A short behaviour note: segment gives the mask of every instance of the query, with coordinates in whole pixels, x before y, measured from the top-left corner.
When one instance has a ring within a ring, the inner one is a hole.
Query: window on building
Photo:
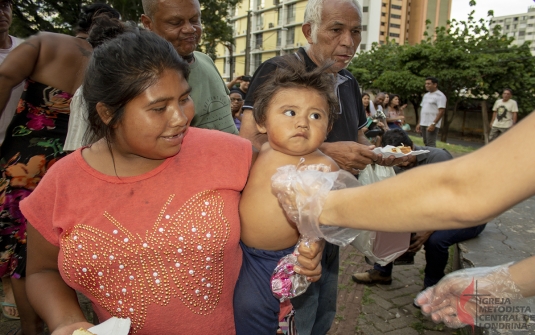
[[[277,36],[276,47],[280,47],[281,45],[282,32],[279,29],[277,32]]]
[[[362,31],[367,31],[367,25],[363,25],[362,27]]]
[[[386,3],[382,3],[382,4],[383,7],[387,7],[387,4]]]
[[[515,25],[517,24],[513,25],[513,29],[517,29],[517,25]]]
[[[380,32],[380,35],[383,36],[385,35],[385,32]]]
[[[365,12],[368,12],[368,6],[363,6],[363,10],[361,11]]]
[[[261,65],[262,61],[262,54],[260,53],[256,53],[258,54],[254,54],[253,59],[253,65],[255,69],[259,67]]]
[[[381,22],[381,26],[385,26],[385,22]]]
[[[398,24],[390,24],[390,27],[395,28],[399,28],[402,27]]]
[[[518,19],[520,18],[517,17],[513,18],[513,21],[518,21]]]
[[[380,14],[384,17],[386,17],[386,13],[384,13]]]
[[[361,51],[365,51],[367,46],[365,45],[367,44],[360,44],[360,49]]]
[[[261,33],[259,34],[255,34],[255,46],[257,49],[262,48],[263,44],[263,34]]]
[[[295,27],[290,27],[286,33],[286,44],[289,45],[293,45],[295,42]]]
[[[256,26],[257,30],[262,30],[264,29],[263,24],[264,26],[264,15],[263,13],[256,16]]]
[[[399,37],[400,35],[396,33],[389,33],[389,36],[392,37]]]
[[[519,31],[518,34],[518,36],[525,36],[526,32],[524,31]]]
[[[295,3],[290,5],[287,8],[287,22],[285,23],[289,24],[294,23],[296,18],[296,5]]]
[[[397,19],[401,19],[401,15],[393,14],[391,14],[391,18]]]
[[[391,5],[391,8],[394,9],[401,10],[402,8],[402,6],[396,5]]]
[[[279,9],[278,7],[278,26],[282,26],[283,24],[283,10],[281,6]]]
[[[510,25],[506,25],[505,28],[507,30],[511,29],[510,28]]]

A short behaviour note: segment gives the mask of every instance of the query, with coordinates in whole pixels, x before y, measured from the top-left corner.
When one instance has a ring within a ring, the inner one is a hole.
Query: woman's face
[[[399,104],[399,99],[396,95],[395,97],[393,97],[390,103],[391,106],[398,106]]]
[[[363,105],[366,107],[369,106],[370,98],[370,97],[366,95],[365,94],[362,98]]]
[[[385,95],[384,102],[384,106],[387,106],[389,102],[389,96],[387,95]]]
[[[194,105],[190,95],[190,87],[182,74],[174,70],[166,69],[155,83],[127,104],[121,121],[117,124],[113,144],[115,150],[127,158],[137,157],[152,160],[162,160],[174,156],[180,151],[182,142],[194,113]]]

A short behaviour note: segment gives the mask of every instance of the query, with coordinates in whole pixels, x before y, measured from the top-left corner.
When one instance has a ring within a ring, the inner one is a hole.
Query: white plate
[[[388,145],[389,146],[382,147],[378,147],[373,150],[374,153],[379,154],[380,154],[385,158],[392,156],[396,157],[396,158],[410,155],[414,156],[422,154],[427,153],[430,151],[428,150],[423,150],[413,151],[409,153],[405,154],[400,152],[392,152],[391,149],[396,147],[392,146]]]

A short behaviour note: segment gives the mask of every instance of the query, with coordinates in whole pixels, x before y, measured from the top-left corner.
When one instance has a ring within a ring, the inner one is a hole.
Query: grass
[[[476,150],[476,148],[466,146],[450,144],[439,141],[437,141],[437,148],[442,148],[448,150],[450,153],[455,154],[464,154],[469,153]],[[419,146],[423,146],[423,140],[422,138],[417,136],[409,135],[414,144],[415,145]]]
[[[376,301],[369,297],[372,293],[371,289],[370,288],[366,286],[364,288],[362,300],[362,305],[369,305],[374,303]]]

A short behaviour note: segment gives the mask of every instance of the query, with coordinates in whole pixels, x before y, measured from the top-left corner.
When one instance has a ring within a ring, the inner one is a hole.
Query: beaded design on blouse
[[[62,236],[61,246],[64,256],[63,270],[68,279],[86,288],[97,302],[113,316],[132,319],[131,334],[135,333],[143,327],[147,314],[147,310],[151,304],[166,306],[172,298],[177,298],[195,314],[208,315],[216,308],[221,296],[223,284],[223,264],[224,248],[229,238],[230,224],[223,214],[224,202],[218,191],[205,191],[192,196],[175,214],[167,210],[175,195],[170,196],[158,214],[152,229],[147,231],[144,236],[130,233],[125,226],[142,223],[131,222],[123,225],[110,214],[104,211],[104,215],[114,226],[105,231],[83,224],[78,224]]]

